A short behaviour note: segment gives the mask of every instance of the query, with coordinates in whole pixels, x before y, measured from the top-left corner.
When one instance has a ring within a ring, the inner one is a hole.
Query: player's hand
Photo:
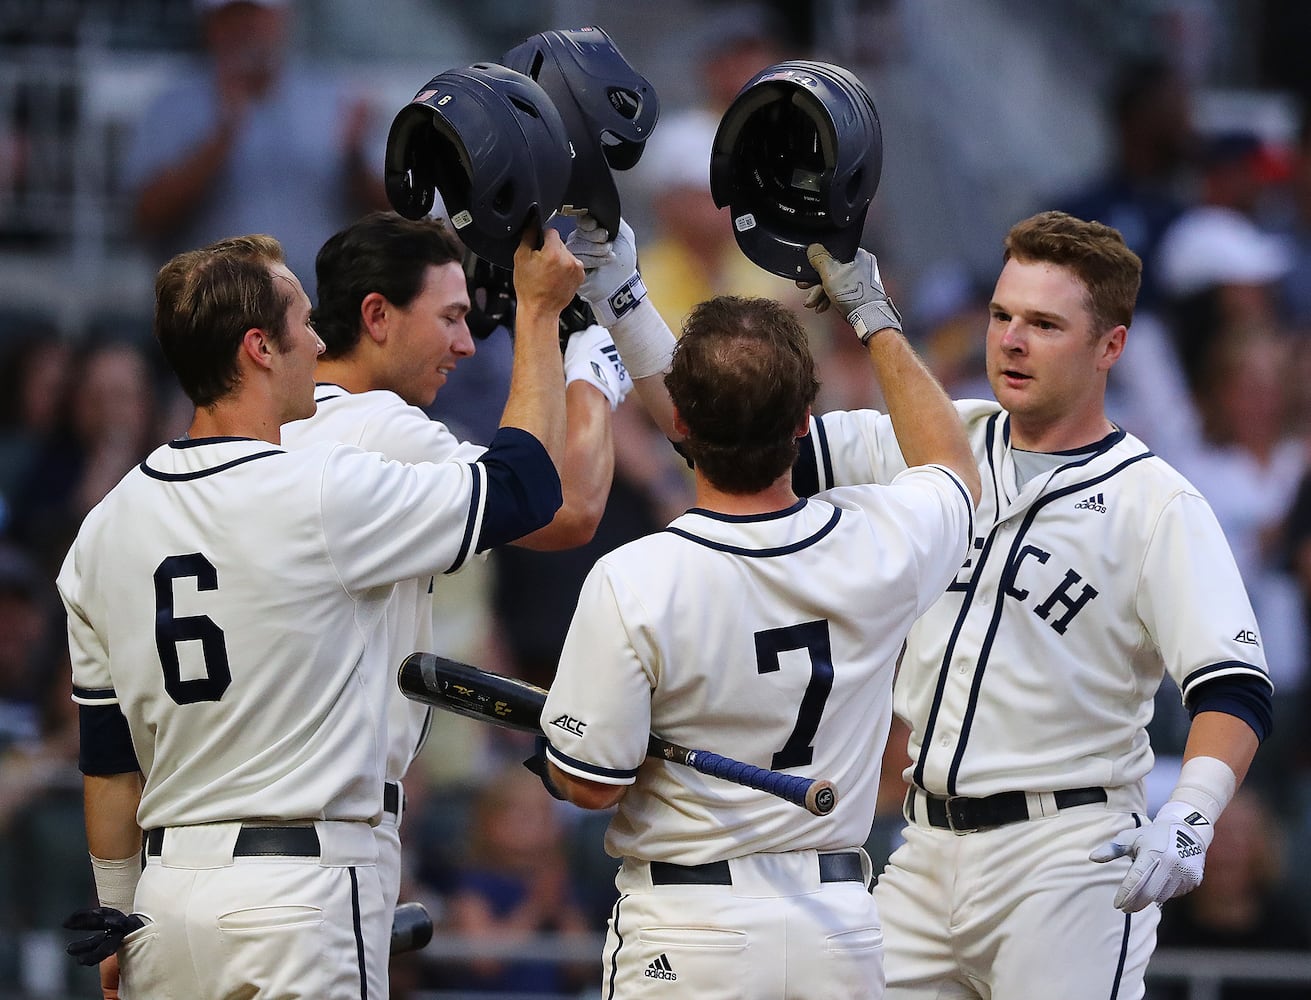
[[[547,227],[541,249],[534,249],[534,234],[526,233],[515,253],[513,272],[513,281],[518,310],[527,312],[533,309],[556,316],[568,306],[578,291],[584,275],[582,266],[566,248],[558,231]]]
[[[1194,890],[1202,882],[1206,852],[1215,831],[1211,823],[1190,804],[1172,800],[1164,805],[1151,824],[1122,831],[1113,840],[1091,851],[1090,860],[1104,863],[1127,855],[1134,860],[1113,901],[1117,908],[1127,913],[1139,911],[1152,902],[1161,903]]]
[[[597,312],[603,323],[608,326],[638,304],[646,292],[637,273],[635,239],[632,229],[621,219],[618,232],[612,236],[589,213],[581,216],[565,245],[584,267],[586,275],[579,293]]]
[[[821,277],[822,284],[814,287],[799,281],[798,286],[809,289],[804,305],[822,314],[832,304],[842,310],[863,344],[882,329],[902,330],[901,317],[884,289],[876,258],[866,250],[858,249],[854,260],[848,263],[839,262],[820,244],[811,244],[807,249],[808,260]]]
[[[602,326],[594,325],[569,336],[564,359],[565,386],[574,381],[583,380],[594,386],[605,396],[613,412],[633,388],[633,382],[608,331]]]
[[[95,966],[117,952],[124,938],[133,931],[145,926],[145,919],[139,914],[125,914],[113,907],[97,907],[77,911],[63,922],[64,929],[94,931],[90,936],[71,942],[66,948],[67,953],[83,966]]]

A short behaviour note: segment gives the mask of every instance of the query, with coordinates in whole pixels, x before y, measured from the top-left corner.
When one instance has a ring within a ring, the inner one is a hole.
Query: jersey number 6
[[[217,573],[213,564],[201,553],[165,557],[153,575],[156,599],[155,638],[164,676],[164,688],[174,702],[180,705],[220,700],[231,683],[231,674],[223,630],[208,616],[175,617],[173,583],[180,578],[195,578],[197,591],[217,591]],[[178,643],[200,641],[205,672],[204,678],[182,679]]]
[[[760,631],[754,634],[758,675],[780,670],[779,654],[786,651],[805,650],[810,659],[811,675],[799,707],[796,723],[782,749],[774,753],[770,767],[775,770],[809,765],[813,758],[813,743],[833,682],[833,670],[828,622],[822,619],[790,626]]]

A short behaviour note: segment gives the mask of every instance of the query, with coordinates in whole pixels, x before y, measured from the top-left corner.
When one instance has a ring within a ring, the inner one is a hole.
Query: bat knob
[[[815,783],[808,791],[805,800],[805,808],[814,815],[824,816],[831,812],[837,803],[837,791],[835,787],[830,781],[823,780]]]

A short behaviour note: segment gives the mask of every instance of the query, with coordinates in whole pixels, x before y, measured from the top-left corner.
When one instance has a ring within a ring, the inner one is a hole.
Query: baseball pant
[[[1088,805],[999,827],[962,834],[911,823],[905,828],[905,843],[895,851],[873,891],[884,924],[887,1000],[1017,1000],[1028,997],[1060,997],[1064,1000],[1140,1000],[1144,995],[1144,974],[1155,944],[1159,906],[1128,915],[1113,907],[1113,898],[1130,865],[1129,858],[1101,865],[1088,860],[1089,851],[1135,823],[1133,814],[1108,810],[1104,805]]]
[[[611,914],[603,957],[602,998],[661,997],[707,1000],[845,1000],[882,997],[882,937],[876,907],[868,891],[869,861],[862,850],[840,852],[841,864],[826,862],[824,879],[816,851],[754,855],[689,870],[627,859],[615,880],[621,895]]]
[[[147,861],[136,894],[135,909],[150,921],[125,939],[120,953],[121,995],[125,1000],[210,1000],[238,996],[258,997],[262,1000],[387,1000],[387,950],[378,951],[377,942],[386,939],[376,928],[389,919],[377,876],[375,835],[366,823],[319,822],[297,826],[226,823],[171,828],[147,834]]]

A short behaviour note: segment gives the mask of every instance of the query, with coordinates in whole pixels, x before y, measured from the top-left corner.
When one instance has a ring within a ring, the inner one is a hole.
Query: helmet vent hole
[[[545,54],[539,49],[534,55],[527,75],[535,80],[539,80],[541,71],[544,64]]]
[[[521,99],[514,96],[509,96],[510,103],[519,110],[535,118],[540,118],[538,110],[531,104]]]

